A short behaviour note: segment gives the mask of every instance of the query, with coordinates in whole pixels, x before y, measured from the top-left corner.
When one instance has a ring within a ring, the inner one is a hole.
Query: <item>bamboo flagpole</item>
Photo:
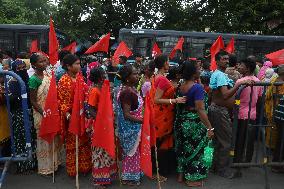
[[[159,165],[158,161],[157,148],[156,143],[155,145],[155,153],[156,167],[157,175],[158,189],[161,189],[160,177],[159,172]]]
[[[53,166],[53,183],[55,183],[55,145],[54,140],[56,139],[53,139],[52,146],[52,156],[53,154],[52,160],[53,158],[52,162]]]
[[[118,174],[120,185],[121,186],[122,186],[121,173],[119,161],[119,155],[118,142],[117,138],[115,135],[116,147],[116,154],[117,168]]]
[[[77,189],[81,188],[79,186],[79,166],[78,163],[79,165],[78,158],[78,150],[79,152],[78,145],[78,135],[76,135],[76,189]]]

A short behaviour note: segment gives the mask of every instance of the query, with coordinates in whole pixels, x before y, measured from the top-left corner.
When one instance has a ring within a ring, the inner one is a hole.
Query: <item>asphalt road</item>
[[[17,175],[9,174],[7,175],[3,185],[3,189],[71,189],[75,188],[75,179],[69,178],[66,174],[63,167],[56,175],[56,183],[52,184],[52,177],[43,177],[36,174],[26,175]],[[209,176],[205,183],[204,187],[201,189],[264,189],[265,187],[264,171],[259,168],[251,168],[247,169],[244,169],[242,178],[232,179],[231,180],[222,178],[213,174],[209,174]],[[147,178],[144,178],[140,186],[136,187],[119,186],[119,182],[117,180],[109,189],[130,188],[153,189],[157,188],[157,183]],[[284,174],[276,174],[269,171],[269,177],[270,181],[271,189],[284,189]],[[162,184],[162,189],[184,189],[189,188],[183,184],[177,183],[176,180],[175,175],[170,176],[167,182]],[[96,188],[90,183],[91,176],[90,174],[86,176],[80,176],[80,189],[92,189]]]

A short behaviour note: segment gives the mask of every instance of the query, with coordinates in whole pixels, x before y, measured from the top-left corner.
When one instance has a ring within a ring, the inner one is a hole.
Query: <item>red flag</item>
[[[273,52],[269,54],[265,55],[273,64],[275,66],[279,65],[284,64],[284,49],[280,50],[279,50],[275,52]]]
[[[39,135],[41,138],[49,143],[51,143],[56,135],[60,132],[61,128],[60,123],[60,118],[58,106],[56,82],[54,74],[52,71],[52,76],[45,104],[44,109],[43,117],[41,122],[41,126],[39,131]]]
[[[235,45],[234,47],[235,42],[233,37],[232,37],[225,50],[227,52],[231,54],[234,53],[235,49]]]
[[[141,169],[145,175],[146,175],[151,178],[152,178],[152,170],[151,151],[151,144],[150,140],[151,134],[150,135],[151,116],[151,106],[150,101],[151,103],[149,92],[146,96],[144,113],[144,117],[143,122],[141,136],[141,143],[140,148],[141,160],[140,165],[141,163]]]
[[[81,136],[84,134],[85,130],[85,123],[84,104],[85,97],[84,88],[84,83],[83,76],[80,74],[82,73],[78,73],[76,77],[76,82],[74,98],[72,109],[72,112],[68,130],[75,135]]]
[[[89,54],[100,51],[103,52],[109,53],[108,52],[109,48],[110,34],[109,32],[107,35],[106,35],[98,41],[87,50],[84,54]]]
[[[100,147],[107,151],[110,156],[114,159],[115,159],[115,148],[114,127],[114,116],[112,103],[110,89],[110,84],[108,80],[105,80],[102,87],[101,92],[101,93],[98,105],[98,110],[94,126],[93,128],[94,132],[92,140],[92,146],[99,147]]]
[[[52,18],[50,16],[50,22],[49,39],[49,55],[50,63],[51,65],[55,65],[57,63],[58,59],[58,52],[59,44],[57,40],[56,33],[54,27]]]
[[[155,57],[161,54],[162,54],[162,53],[156,42],[155,42],[153,46],[152,53],[152,57]]]
[[[62,49],[62,50],[66,50],[72,52],[70,53],[75,54],[77,43],[76,42],[72,42],[72,43]]]
[[[36,39],[31,42],[30,51],[31,54],[39,51],[38,46],[38,40]]]
[[[172,51],[171,52],[169,56],[170,59],[174,58],[176,51],[177,50],[181,50],[182,51],[183,44],[184,42],[184,38],[182,37],[180,37],[176,45]]]
[[[124,41],[121,41],[115,52],[113,56],[113,64],[116,65],[119,63],[119,57],[122,56],[126,56],[127,58],[132,55],[132,51],[130,51],[128,47]]]
[[[221,36],[218,36],[217,40],[214,42],[210,49],[211,57],[211,65],[210,69],[212,70],[216,70],[217,68],[217,67],[215,59],[215,55],[222,49],[224,49],[224,44],[223,40]]]

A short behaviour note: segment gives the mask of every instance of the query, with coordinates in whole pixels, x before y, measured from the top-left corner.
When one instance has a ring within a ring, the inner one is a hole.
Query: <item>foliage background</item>
[[[55,1],[45,0],[0,0],[0,24],[41,24],[48,25],[49,17],[52,14],[56,27],[66,33],[74,39],[78,38],[82,38],[94,41],[101,35],[110,31],[116,38],[120,28],[134,28],[168,29],[188,31],[205,31],[206,27],[208,31],[218,32],[259,34],[276,35],[284,35],[284,0],[59,0]]]

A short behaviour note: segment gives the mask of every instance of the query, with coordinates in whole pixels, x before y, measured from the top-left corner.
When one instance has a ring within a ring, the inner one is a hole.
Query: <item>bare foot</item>
[[[187,181],[185,182],[188,187],[202,187],[203,185],[203,181]]]
[[[182,183],[183,181],[183,174],[181,173],[179,173],[177,178],[177,182]]]
[[[167,181],[167,178],[160,175],[159,176],[159,181],[162,183]],[[158,179],[157,175],[153,175],[152,179],[154,180],[158,180]]]

